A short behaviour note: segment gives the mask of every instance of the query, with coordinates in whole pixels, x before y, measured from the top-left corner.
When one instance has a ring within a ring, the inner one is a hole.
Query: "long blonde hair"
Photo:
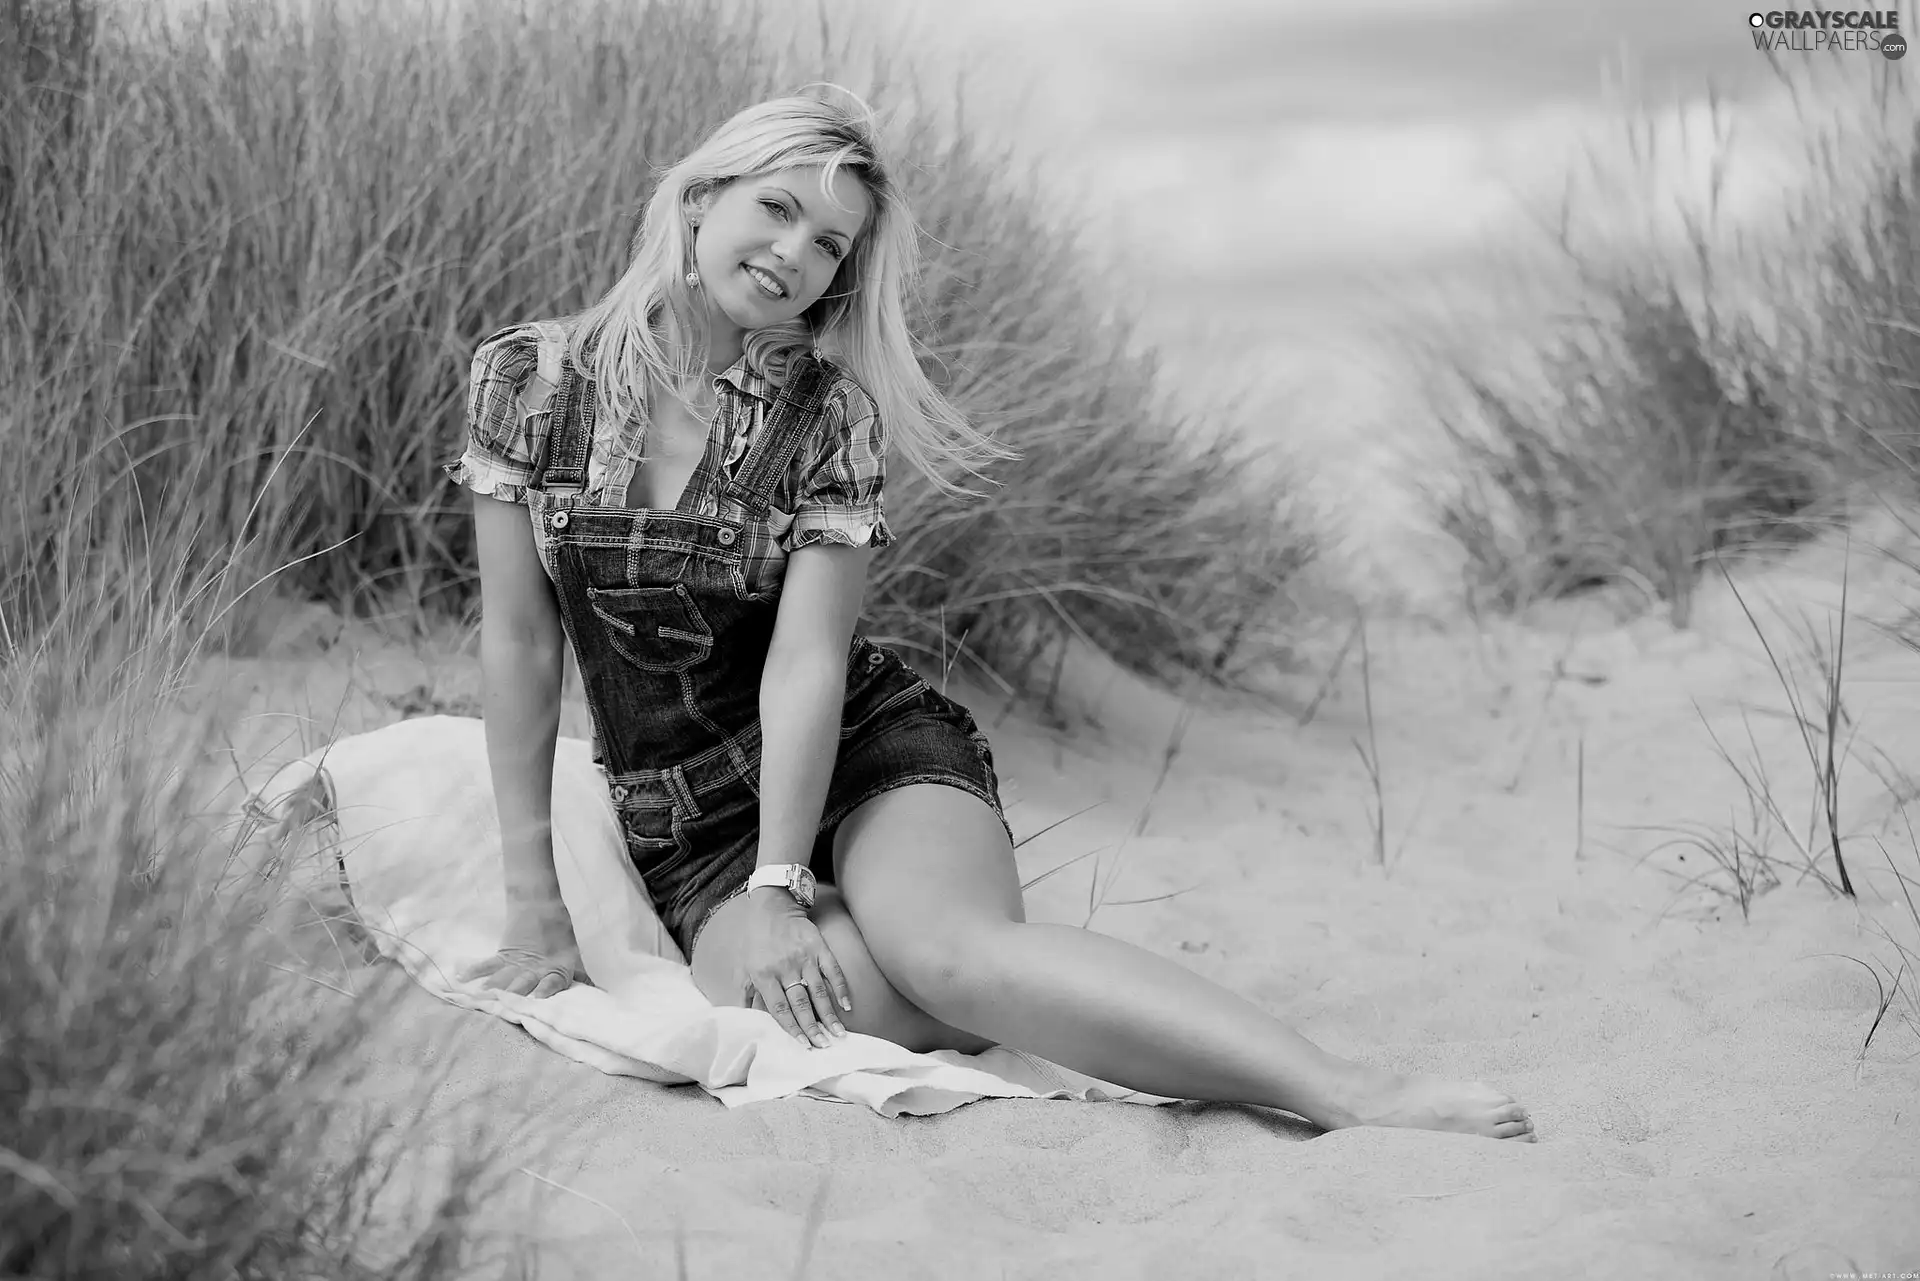
[[[881,159],[872,109],[850,92],[858,110],[808,96],[780,97],[749,107],[723,123],[681,161],[663,170],[632,241],[629,266],[617,283],[595,304],[571,320],[570,351],[577,365],[590,369],[599,389],[599,411],[624,420],[643,405],[652,380],[685,393],[704,373],[706,309],[684,279],[693,262],[692,216],[698,203],[736,181],[786,168],[823,164],[828,187],[843,166],[858,176],[872,198],[873,214],[820,299],[794,320],[747,332],[744,351],[749,364],[778,387],[797,356],[812,350],[843,367],[873,398],[892,445],[935,486],[950,494],[974,494],[943,475],[951,467],[979,477],[981,462],[1019,456],[976,428],[932,385],[919,365],[917,344],[907,325],[907,303],[920,287],[918,230],[898,185]]]

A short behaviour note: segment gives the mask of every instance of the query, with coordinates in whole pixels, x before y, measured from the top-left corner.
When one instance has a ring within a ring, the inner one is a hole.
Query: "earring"
[[[700,278],[697,270],[689,270],[686,274],[685,278],[687,283],[690,288],[698,288],[700,282]]]

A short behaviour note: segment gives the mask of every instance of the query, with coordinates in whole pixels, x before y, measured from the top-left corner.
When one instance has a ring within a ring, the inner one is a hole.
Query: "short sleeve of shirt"
[[[869,393],[850,378],[842,377],[829,395],[823,427],[810,449],[803,449],[795,464],[795,505],[792,523],[778,541],[786,553],[817,543],[882,547],[894,541],[883,508],[887,440],[878,410]]]
[[[547,424],[547,414],[525,414],[521,395],[537,363],[538,332],[529,325],[501,331],[480,344],[471,363],[466,402],[466,440],[463,455],[442,469],[453,481],[482,495],[523,503]]]

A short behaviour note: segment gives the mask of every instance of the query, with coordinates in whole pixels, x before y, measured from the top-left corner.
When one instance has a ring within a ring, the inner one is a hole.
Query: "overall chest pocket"
[[[587,588],[590,607],[602,624],[602,631],[609,645],[637,667],[651,671],[680,671],[693,666],[710,655],[713,645],[712,632],[686,587],[678,583],[665,587]]]

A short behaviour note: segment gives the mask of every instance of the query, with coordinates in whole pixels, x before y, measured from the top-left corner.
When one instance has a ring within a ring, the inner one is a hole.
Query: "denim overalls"
[[[776,487],[819,417],[835,373],[817,357],[798,360],[746,456],[730,477],[719,465],[710,468],[720,488],[717,519],[697,515],[696,471],[674,512],[602,506],[585,494],[595,397],[569,356],[563,357],[546,440],[526,494],[544,562],[554,581],[563,624],[581,674],[593,732],[595,761],[606,778],[631,858],[665,926],[691,962],[695,940],[711,911],[742,888],[757,861],[761,678],[775,624],[780,593],[749,591],[739,550],[744,522],[766,518]],[[894,787],[926,781],[960,787],[989,804],[1006,825],[989,746],[967,709],[928,685],[894,653],[856,634],[850,645],[843,716],[836,758],[810,864],[819,880],[832,884],[832,834],[840,821],[865,800]],[[707,463],[715,463],[721,433],[709,432]]]

